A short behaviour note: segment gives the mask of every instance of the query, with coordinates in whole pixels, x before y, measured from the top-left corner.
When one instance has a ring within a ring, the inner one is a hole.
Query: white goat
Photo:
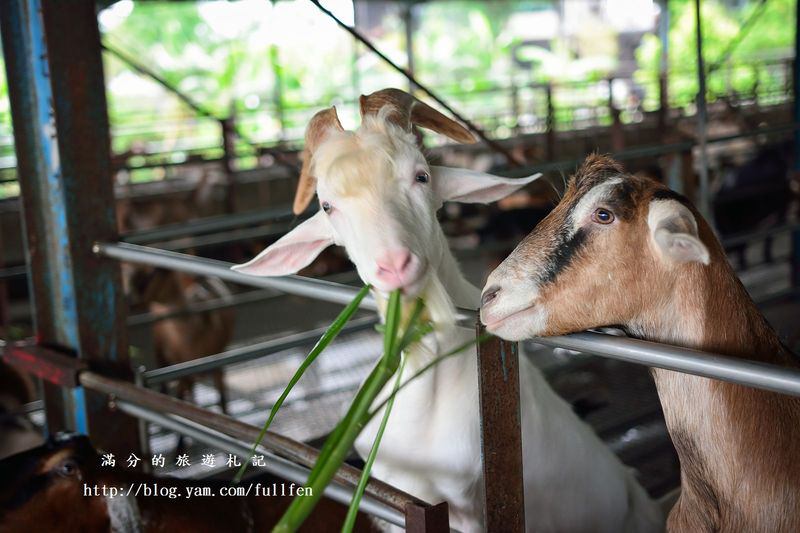
[[[491,202],[508,195],[537,177],[515,180],[469,171],[429,166],[416,144],[411,123],[440,132],[460,142],[475,142],[463,127],[398,89],[388,89],[361,98],[362,125],[356,132],[347,132],[340,125],[334,107],[316,114],[307,129],[304,167],[295,203],[295,212],[302,212],[317,192],[322,207],[319,212],[237,270],[255,275],[276,276],[293,273],[310,263],[326,246],[343,244],[363,280],[373,285],[380,303],[390,291],[401,287],[407,299],[421,295],[437,328],[404,356],[409,377],[433,358],[473,338],[473,330],[453,326],[454,306],[477,308],[480,291],[463,278],[435,216],[444,201]],[[520,359],[520,373],[526,516],[528,531],[585,532],[661,531],[663,524],[661,513],[631,474],[593,432],[549,386],[539,371],[525,358]],[[396,400],[373,470],[376,477],[431,502],[449,501],[451,526],[463,531],[483,530],[477,365],[473,347],[460,356],[446,360],[401,391]],[[375,418],[357,441],[356,450],[365,457],[375,436],[379,417]]]

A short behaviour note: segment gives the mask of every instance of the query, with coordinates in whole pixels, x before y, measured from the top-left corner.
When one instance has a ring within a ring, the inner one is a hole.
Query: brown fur
[[[222,352],[226,348],[232,337],[234,324],[234,311],[230,308],[223,308],[199,313],[188,313],[184,316],[160,320],[154,324],[153,329],[156,362],[161,367],[188,361]],[[198,291],[200,282],[188,275],[172,271],[156,270],[151,277],[143,298],[152,314],[165,314],[183,310],[194,304],[201,303],[216,295]],[[220,395],[220,403],[224,413],[227,409],[227,393],[222,369],[217,369],[210,374]],[[191,390],[193,383],[193,377],[181,378],[178,384],[178,397],[184,400]]]
[[[122,273],[129,296],[134,305],[143,307],[153,314],[169,314],[186,312],[179,316],[154,322],[152,331],[156,363],[161,367],[192,360],[224,351],[232,337],[235,317],[233,309],[224,308],[195,313],[188,311],[189,306],[229,295],[228,291],[220,281],[217,290],[207,290],[202,280],[183,273],[130,264],[122,264]],[[209,181],[202,180],[191,194],[181,201],[146,210],[139,209],[128,199],[120,200],[117,205],[118,228],[120,232],[153,228],[166,224],[189,221],[193,214],[205,207],[203,199],[208,197]],[[227,408],[227,393],[222,368],[210,373],[220,396],[220,403],[224,413]],[[190,392],[194,381],[192,376],[178,381],[178,397],[185,399]]]
[[[676,196],[650,178],[626,175],[617,163],[605,157],[591,156],[572,180],[563,199],[553,212],[526,238],[508,259],[513,271],[530,272],[530,263],[547,270],[560,258],[562,264],[550,282],[543,285],[536,303],[548,311],[545,335],[565,334],[609,325],[621,325],[636,337],[798,369],[798,361],[782,346],[776,334],[761,315],[727,261],[720,243],[698,212],[690,207],[698,223],[700,239],[710,251],[710,265],[695,263],[680,264],[663,260],[651,238],[647,218],[651,199]],[[694,533],[708,531],[800,532],[800,399],[666,370],[653,370],[669,430],[681,461],[682,493],[668,520],[668,530]],[[565,261],[558,247],[570,211],[588,190],[609,178],[621,176],[623,180],[606,206],[617,215],[616,227],[585,226],[586,234]]]

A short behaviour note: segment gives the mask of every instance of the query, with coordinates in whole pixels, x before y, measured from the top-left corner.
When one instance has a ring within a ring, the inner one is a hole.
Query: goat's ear
[[[658,252],[665,258],[674,262],[683,263],[695,262],[707,265],[710,261],[710,255],[707,248],[698,237],[697,222],[692,212],[683,204],[675,200],[652,200],[649,207],[648,223],[653,241]]]
[[[431,166],[431,180],[435,191],[440,200],[467,203],[490,203],[503,198],[515,192],[526,185],[539,178],[542,174],[537,174],[523,178],[505,178],[480,172],[465,169]]]
[[[258,276],[281,276],[295,273],[309,264],[326,248],[334,243],[332,230],[324,212],[320,211],[274,243],[249,262],[231,267],[235,271]]]

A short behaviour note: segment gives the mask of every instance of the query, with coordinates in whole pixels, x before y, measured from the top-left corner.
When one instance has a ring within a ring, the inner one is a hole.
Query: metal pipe
[[[359,289],[355,287],[294,275],[282,277],[258,277],[237,272],[230,269],[231,263],[203,258],[125,243],[94,243],[93,250],[95,254],[124,261],[136,262],[198,275],[216,277],[225,281],[262,288],[279,290],[288,293],[340,304],[350,303]],[[378,308],[372,295],[368,295],[362,302],[362,307],[374,310]]]
[[[697,106],[697,132],[700,155],[699,197],[698,206],[700,211],[708,221],[712,223],[709,193],[707,130],[706,83],[706,76],[702,44],[703,44],[702,29],[701,0],[695,0],[696,30],[696,46],[698,81]]]
[[[780,367],[683,348],[627,338],[616,337],[590,332],[585,332],[572,335],[532,339],[541,344],[584,352],[646,365],[689,373],[792,395],[800,396],[800,373]],[[147,248],[123,243],[117,244],[97,243],[94,248],[97,254],[121,260],[139,262],[201,275],[212,276],[237,283],[265,288],[274,288],[289,293],[341,304],[350,303],[358,289],[354,287],[297,276],[277,278],[255,277],[231,271],[229,263]],[[462,323],[474,324],[475,310],[458,309],[456,317]],[[362,302],[362,308],[375,310],[377,304],[370,294]]]
[[[770,236],[780,233],[800,230],[800,224],[797,223],[793,224],[787,224],[776,227],[760,230],[743,234],[734,235],[728,238],[722,239],[722,245],[727,248],[741,244],[749,243],[753,241],[762,240]]]
[[[795,396],[800,396],[800,372],[764,363],[757,362],[630,338],[624,338],[592,332],[584,332],[558,337],[534,338],[534,342],[548,346],[563,348],[663,369],[682,372]]]
[[[155,323],[160,321],[190,316],[196,313],[201,313],[221,309],[233,307],[244,304],[268,300],[283,295],[281,292],[272,290],[258,290],[254,291],[249,291],[221,298],[217,298],[191,305],[187,305],[170,312],[147,312],[129,316],[126,323],[130,327],[142,326]]]
[[[121,239],[126,242],[134,244],[141,244],[172,239],[179,237],[194,236],[201,234],[265,223],[287,220],[293,217],[291,206],[287,204],[274,207],[230,215],[222,215],[193,220],[188,223],[184,222],[162,226],[153,229],[134,231],[123,234]]]
[[[89,371],[84,371],[79,374],[80,384],[85,388],[111,396],[116,401],[127,401],[134,404],[160,413],[176,415],[242,441],[254,443],[258,438],[261,429],[223,414],[212,412],[179,399]],[[312,447],[268,430],[261,443],[264,449],[309,468],[314,465],[320,452]],[[381,481],[372,479],[368,482],[365,492],[399,511],[403,511],[408,504],[427,505],[426,503]],[[361,471],[345,463],[339,468],[334,479],[340,483],[356,486],[361,476]]]
[[[318,328],[313,330],[234,349],[204,357],[148,371],[142,373],[142,378],[145,385],[150,386],[170,381],[195,374],[205,372],[225,366],[257,359],[275,353],[311,343],[317,340],[328,328]],[[339,334],[353,333],[373,327],[377,323],[377,318],[373,316],[357,320],[352,320]]]
[[[178,416],[165,414],[125,401],[116,401],[115,404],[119,410],[135,417],[177,432],[226,452],[240,455],[246,458],[250,456],[252,445]],[[256,452],[265,456],[265,466],[259,468],[290,481],[299,484],[306,484],[310,470],[269,452],[262,447],[258,447]],[[359,506],[360,510],[368,514],[402,527],[406,526],[404,514],[369,495],[365,494]],[[333,482],[325,488],[324,493],[329,499],[348,506],[355,490],[352,486]]]

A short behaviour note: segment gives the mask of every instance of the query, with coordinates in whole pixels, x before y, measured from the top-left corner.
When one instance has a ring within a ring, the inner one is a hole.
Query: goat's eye
[[[615,218],[612,212],[606,209],[602,208],[597,208],[594,212],[592,216],[592,220],[597,223],[602,224],[609,224],[613,222]]]
[[[429,181],[429,175],[425,172],[420,172],[416,173],[415,179],[417,182],[422,183],[428,183]]]
[[[321,205],[322,208],[325,213],[329,213],[332,211],[332,207],[330,203],[326,201],[323,201]]]
[[[70,477],[76,475],[78,471],[78,465],[74,460],[68,459],[59,465],[56,470],[58,474],[64,477]]]

